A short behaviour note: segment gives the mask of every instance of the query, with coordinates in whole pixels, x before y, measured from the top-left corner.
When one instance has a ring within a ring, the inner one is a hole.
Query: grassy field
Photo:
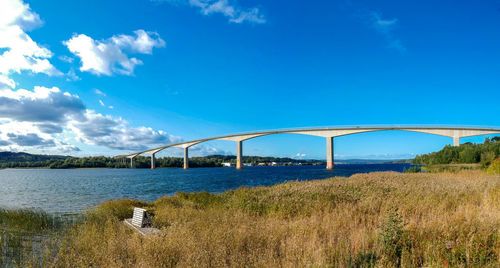
[[[63,239],[56,254],[47,259],[45,265],[57,267],[184,267],[261,266],[368,267],[372,266],[383,267],[443,267],[500,266],[500,176],[487,174],[479,170],[463,170],[456,173],[415,173],[403,174],[391,172],[360,174],[347,178],[340,177],[323,180],[284,183],[269,187],[243,188],[218,194],[200,193],[180,193],[172,197],[164,197],[150,203],[128,200],[109,201],[86,213],[86,219],[69,231]],[[122,219],[131,216],[133,206],[147,207],[154,212],[154,224],[162,231],[158,234],[143,237],[123,224]]]

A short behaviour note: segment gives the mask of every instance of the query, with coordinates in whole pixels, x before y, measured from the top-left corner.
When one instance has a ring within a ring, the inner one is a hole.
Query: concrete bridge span
[[[327,154],[327,169],[334,169],[334,138],[342,136],[369,132],[395,130],[417,132],[443,136],[449,137],[453,139],[453,146],[460,146],[460,138],[467,137],[500,133],[500,128],[470,127],[451,127],[429,126],[380,126],[368,127],[357,126],[353,127],[338,127],[310,128],[290,129],[263,131],[234,134],[195,140],[171,144],[134,153],[128,155],[116,156],[119,157],[125,157],[130,159],[131,168],[135,168],[134,159],[140,154],[151,154],[151,169],[155,168],[155,154],[167,148],[184,148],[184,169],[189,169],[189,147],[204,142],[216,140],[227,140],[236,142],[237,150],[237,159],[236,168],[241,169],[243,165],[242,161],[243,147],[243,141],[259,137],[277,134],[299,134],[317,136],[326,138]]]

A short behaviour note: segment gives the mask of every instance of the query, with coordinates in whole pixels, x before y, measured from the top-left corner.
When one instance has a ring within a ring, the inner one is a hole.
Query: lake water
[[[291,180],[306,180],[327,178],[337,176],[349,176],[356,173],[391,170],[401,172],[410,164],[387,164],[341,165],[335,165],[335,170],[326,170],[324,166],[291,166],[269,167],[244,167],[241,171],[234,168],[194,168],[186,170],[180,169],[84,169],[55,170],[45,169],[10,169],[0,170],[0,208],[37,208],[52,213],[70,214],[79,213],[86,208],[91,207],[101,202],[112,199],[127,198],[149,201],[153,201],[162,196],[175,194],[177,192],[187,192],[206,191],[215,193],[237,188],[241,186],[248,186],[271,185]]]

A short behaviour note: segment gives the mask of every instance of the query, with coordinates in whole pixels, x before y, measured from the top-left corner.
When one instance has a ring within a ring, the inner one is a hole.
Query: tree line
[[[441,151],[416,156],[412,161],[413,164],[424,165],[447,164],[479,163],[484,168],[488,167],[496,158],[500,157],[500,137],[486,138],[484,142],[476,144],[468,142],[455,147],[456,146],[446,145]]]
[[[102,156],[82,157],[52,156],[44,158],[31,157],[29,161],[18,158],[10,158],[2,159],[0,154],[0,168],[45,168],[58,169],[81,168],[126,168],[130,167],[130,159],[118,158]],[[223,163],[227,162],[232,163],[236,163],[236,156],[232,155],[212,155],[203,157],[189,157],[189,166],[194,168],[199,167],[221,167]],[[300,160],[289,158],[251,156],[243,156],[243,163],[277,162],[280,163],[288,162],[296,164],[311,164],[317,162],[313,160]],[[183,167],[184,158],[178,157],[162,157],[155,160],[156,167],[161,168],[178,168]],[[151,160],[149,156],[137,156],[135,159],[135,168],[151,168]]]

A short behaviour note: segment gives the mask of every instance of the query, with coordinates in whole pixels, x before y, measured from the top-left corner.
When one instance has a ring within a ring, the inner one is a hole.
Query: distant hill
[[[52,160],[58,160],[70,158],[70,156],[52,155],[45,155],[31,154],[23,152],[0,152],[0,163],[15,162],[34,162]]]
[[[408,163],[412,160],[402,159],[395,160],[379,159],[336,159],[335,162],[337,164],[387,164],[404,163]]]

